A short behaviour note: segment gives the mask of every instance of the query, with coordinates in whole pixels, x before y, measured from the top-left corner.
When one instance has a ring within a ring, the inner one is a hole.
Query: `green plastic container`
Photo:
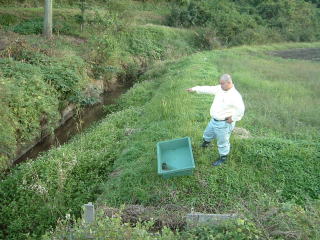
[[[165,178],[176,176],[192,175],[195,168],[195,164],[192,151],[191,141],[189,137],[181,138],[167,141],[157,142],[157,154],[158,170],[158,174],[163,176]]]

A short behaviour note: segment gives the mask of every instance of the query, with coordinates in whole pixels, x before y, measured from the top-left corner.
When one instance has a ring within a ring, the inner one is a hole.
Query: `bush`
[[[83,91],[88,80],[85,73],[85,62],[79,57],[74,56],[70,58],[60,58],[50,57],[47,50],[36,48],[24,41],[16,41],[8,47],[0,56],[13,58],[14,60],[30,64],[34,66],[38,66],[39,74],[41,74],[44,81],[54,87],[59,94],[59,99],[61,103],[61,107],[68,102],[78,103],[82,101],[85,96],[83,96]],[[10,65],[6,64],[3,69],[4,75],[10,77],[22,73],[19,70],[13,69]]]
[[[77,137],[69,144],[53,150],[47,153],[36,161],[23,164],[13,170],[6,178],[1,180],[0,191],[0,203],[2,206],[0,209],[0,224],[2,228],[0,233],[0,237],[6,236],[7,239],[26,239],[28,235],[39,237],[56,224],[57,220],[68,213],[79,217],[81,208],[83,204],[89,201],[94,201],[101,193],[101,183],[105,181],[112,170],[113,163],[118,154],[123,143],[120,143],[120,139],[124,137],[124,127],[133,122],[141,111],[140,108],[131,108],[113,115],[98,125],[105,130],[98,129],[90,131],[89,133]]]
[[[5,26],[13,25],[13,24],[17,23],[18,20],[16,16],[15,15],[7,14],[1,14],[0,23],[0,25]]]
[[[254,222],[244,219],[239,218],[235,221],[228,221],[224,223],[221,223],[216,226],[200,226],[186,231],[181,234],[183,239],[210,240],[210,239],[223,240],[231,240],[235,239],[239,240],[260,239],[262,235],[261,231],[257,228]]]
[[[4,82],[8,81],[10,80],[0,79],[0,126],[1,130],[0,137],[0,171],[3,171],[3,169],[7,169],[10,164],[9,160],[12,156],[15,150],[15,149],[17,142],[15,136],[15,127],[13,123],[14,116],[8,105],[4,102],[5,96],[6,98],[6,93],[4,90]]]
[[[16,41],[9,46],[1,53],[0,66],[1,86],[0,90],[1,98],[1,113],[0,123],[6,130],[1,132],[0,139],[2,147],[0,154],[2,167],[8,166],[8,159],[14,157],[18,148],[30,142],[45,133],[53,130],[60,118],[59,111],[71,102],[78,104],[84,104],[93,103],[97,100],[84,95],[84,89],[88,80],[84,70],[85,63],[80,57],[65,58],[58,58],[50,57],[47,50],[32,47],[24,41]]]
[[[123,223],[120,216],[115,216],[111,218],[104,216],[102,212],[99,211],[95,222],[90,225],[86,225],[81,219],[77,220],[75,224],[72,222],[75,222],[68,214],[64,220],[59,221],[58,225],[55,231],[47,232],[42,238],[43,240],[56,239],[64,239],[71,235],[74,237],[72,238],[78,240],[82,239],[84,240],[88,238],[88,233],[90,232],[91,237],[97,240],[103,240],[107,239],[118,240],[126,239],[135,240],[173,240],[178,238],[169,228],[165,228],[160,232],[151,231],[155,222],[150,221],[141,223],[141,222],[136,223],[133,227],[130,223]]]
[[[118,81],[128,86],[132,86],[135,82],[137,82],[140,77],[146,70],[148,65],[147,64],[147,60],[144,58],[134,58],[132,62],[124,63],[122,65],[122,71],[119,72],[117,76]]]
[[[204,6],[200,5],[198,2],[192,1],[186,6],[182,6],[184,7],[173,5],[171,12],[172,13],[168,16],[167,21],[168,25],[175,26],[181,26],[188,27],[197,25],[199,26],[203,26],[207,24],[210,20],[210,13],[206,10]]]
[[[17,33],[25,35],[34,34],[41,34],[43,30],[43,19],[41,18],[33,18],[20,23],[12,28],[12,32],[13,31]]]
[[[41,0],[0,0],[0,4],[6,6],[21,6],[21,5],[25,7],[39,7],[43,6],[43,1]],[[62,5],[60,4],[66,5],[70,5],[74,4],[75,1],[73,0],[58,0],[53,2],[55,6],[56,5]]]
[[[42,34],[43,30],[43,18],[33,18],[21,22],[9,29],[12,29],[13,33],[14,32],[25,35],[36,34]],[[71,34],[74,32],[72,31],[73,25],[72,27],[68,21],[59,20],[59,19],[53,22],[53,27],[52,31],[55,33],[62,34]],[[76,20],[75,18],[74,21]]]
[[[194,52],[196,49],[201,48],[195,38],[195,33],[182,30],[171,29],[163,26],[136,26],[138,27],[129,26],[125,31],[117,32],[117,28],[106,32],[103,36],[96,37],[92,40],[93,50],[90,55],[93,69],[93,72],[96,79],[104,79],[108,81],[118,76],[122,82],[127,82],[126,84],[130,85],[135,82],[140,75],[156,60],[168,59]]]
[[[215,30],[209,27],[205,28],[201,28],[197,30],[196,40],[201,48],[206,50],[210,50],[218,48],[220,48],[222,45],[219,39]]]
[[[80,95],[84,95],[82,93],[85,87],[86,80],[84,72],[84,61],[80,58],[73,57],[73,59],[66,59],[62,60],[56,59],[52,59],[44,65],[41,66],[41,70],[45,81],[51,84],[61,94],[60,101],[63,101],[77,103]]]
[[[39,68],[33,66],[25,63],[21,63],[6,59],[0,60],[1,72],[5,78],[1,80],[1,87],[0,91],[3,96],[1,99],[2,110],[7,114],[2,116],[1,123],[7,126],[6,131],[1,131],[1,137],[4,141],[2,142],[5,149],[1,150],[1,154],[8,158],[13,156],[13,154],[17,147],[17,143],[22,144],[27,143],[40,135],[40,134],[45,128],[48,129],[54,127],[59,118],[58,105],[58,94],[51,86],[44,82]]]
[[[271,1],[263,1],[257,6],[257,10],[259,14],[265,21],[268,27],[277,29],[287,40],[294,41],[310,41],[315,40],[319,37],[317,29],[319,29],[320,25],[320,19],[319,15],[316,10],[311,4],[301,1],[293,1],[289,0],[281,1],[269,0]]]
[[[167,19],[168,25],[176,26],[193,27],[191,26],[209,27],[216,32],[220,40],[227,45],[236,45],[243,44],[260,43],[279,40],[278,34],[282,36],[279,38],[291,41],[312,41],[320,38],[317,30],[320,26],[320,18],[319,11],[312,5],[306,2],[297,0],[275,1],[277,0],[261,1],[219,1],[215,0],[211,1],[205,1],[201,0],[197,1],[193,0],[179,5],[174,4],[170,14]],[[268,32],[274,32],[271,36],[265,35]]]
[[[242,32],[247,29],[253,29],[257,27],[257,25],[253,17],[249,15],[245,14],[241,14],[237,9],[235,4],[227,1],[215,1],[192,1],[185,7],[180,9],[174,7],[168,19],[169,25],[179,25],[187,27],[194,26],[210,27],[214,31],[215,31],[224,44],[231,45],[236,45],[242,43],[238,36]]]

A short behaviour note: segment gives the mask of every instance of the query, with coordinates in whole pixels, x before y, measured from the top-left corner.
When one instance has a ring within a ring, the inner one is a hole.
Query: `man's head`
[[[220,82],[221,88],[225,91],[227,91],[233,87],[233,84],[231,76],[228,74],[223,74],[220,78]]]

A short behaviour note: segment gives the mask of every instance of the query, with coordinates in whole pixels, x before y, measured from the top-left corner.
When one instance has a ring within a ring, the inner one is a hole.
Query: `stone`
[[[86,224],[90,224],[94,222],[95,220],[95,209],[93,204],[92,203],[92,202],[87,203],[89,204],[84,204],[84,213],[83,220],[84,220]]]

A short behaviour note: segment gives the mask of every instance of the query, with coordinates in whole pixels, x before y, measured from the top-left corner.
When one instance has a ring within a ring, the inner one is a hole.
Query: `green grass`
[[[110,116],[107,121],[99,124],[100,127],[92,130],[89,135],[78,136],[70,144],[57,148],[34,161],[23,164],[13,170],[9,175],[2,179],[0,187],[1,201],[4,205],[1,209],[1,224],[4,228],[0,236],[10,239],[25,239],[28,232],[30,232],[34,235],[40,236],[50,226],[54,226],[58,218],[63,217],[67,212],[80,214],[80,210],[79,206],[85,201],[93,201],[101,192],[100,184],[106,180],[108,175],[112,169],[112,165],[116,156],[117,156],[125,139],[124,128],[132,122],[141,110],[132,108]],[[22,214],[17,212],[16,210],[24,212]]]
[[[124,0],[119,1],[110,1],[107,3],[101,4],[97,3],[88,7],[85,11],[85,17],[86,21],[91,20],[98,14],[102,16],[105,14],[114,14],[120,18],[126,25],[133,25],[135,26],[147,24],[163,24],[165,16],[169,13],[169,7],[167,3],[163,2],[145,2],[147,3]],[[89,38],[94,34],[95,36],[108,29],[96,29],[96,26],[85,23],[83,32],[80,31],[80,25],[76,22],[76,18],[75,16],[81,13],[80,9],[75,6],[59,6],[53,8],[53,27],[57,29],[56,34],[60,33],[60,34],[76,36],[85,38]],[[11,26],[23,23],[28,20],[43,17],[43,8],[32,8],[10,7],[0,7],[0,17],[1,15],[0,26]],[[109,24],[113,24],[110,21]]]
[[[43,8],[0,8],[1,46],[7,47],[1,54],[1,58],[12,58],[18,62],[27,63],[31,68],[38,65],[41,69],[42,79],[48,84],[52,85],[59,92],[59,111],[71,102],[86,104],[93,103],[94,99],[84,97],[83,92],[90,82],[96,79],[104,81],[107,86],[117,78],[119,82],[129,85],[134,83],[142,73],[156,61],[167,59],[173,59],[193,53],[201,48],[197,42],[196,32],[152,24],[152,17],[164,14],[166,4],[145,4],[128,1],[115,2],[111,1],[110,5],[102,7],[94,6],[86,11],[86,24],[82,33],[75,16],[81,12],[77,8],[54,8],[53,18],[54,22],[54,38],[49,40],[41,37]],[[7,116],[2,118],[0,125],[11,126],[0,136],[3,147],[0,154],[0,164],[2,169],[11,165],[10,159],[12,159],[19,146],[27,142],[20,139],[28,139],[28,143],[33,141],[40,133],[39,127],[32,131],[27,128],[19,129],[17,124],[13,125],[12,122],[31,122],[25,119],[19,119],[20,114],[10,114],[11,120]],[[146,11],[148,16],[142,21],[131,21],[134,15]],[[4,77],[10,78],[7,72],[12,72],[12,64],[7,64],[5,68],[1,70]],[[9,103],[0,112],[15,111],[9,98]],[[32,121],[39,125],[40,120],[36,114]],[[130,8],[135,10],[134,14],[129,13]],[[29,104],[30,109],[34,109],[34,104]],[[20,137],[19,132],[23,131],[23,138]],[[20,102],[28,102],[22,98]]]
[[[239,82],[239,88],[244,94],[244,98],[248,100],[247,109],[247,117],[244,121],[244,124],[249,125],[252,132],[260,136],[273,136],[294,139],[301,139],[316,140],[318,137],[317,131],[319,130],[320,120],[314,117],[314,112],[320,112],[319,104],[320,100],[318,97],[320,92],[316,87],[319,86],[318,71],[319,63],[303,61],[278,59],[271,60],[273,57],[257,56],[249,56],[245,53],[234,54],[232,51],[219,53],[219,59],[213,61],[221,70],[230,72]]]
[[[320,112],[316,96],[319,94],[317,78],[319,63],[278,59],[263,55],[253,56],[239,49],[197,54],[171,65],[167,65],[167,72],[156,80],[162,82],[149,103],[144,106],[146,112],[138,128],[145,129],[132,137],[132,144],[115,163],[115,167],[123,168],[123,175],[107,183],[107,202],[117,205],[123,202],[150,204],[169,202],[181,203],[213,210],[221,203],[228,210],[238,199],[255,197],[260,191],[271,193],[279,188],[283,193],[281,197],[285,201],[297,198],[300,202],[309,197],[318,197],[319,189],[316,184],[319,177],[317,159],[319,122],[315,115]],[[245,117],[238,125],[251,131],[253,139],[242,140],[232,139],[233,147],[229,166],[225,168],[211,169],[210,165],[217,155],[216,148],[203,152],[198,146],[201,140],[202,132],[209,118],[208,114],[212,97],[203,95],[190,95],[184,89],[197,85],[216,84],[219,75],[227,71],[234,76],[236,86],[243,95],[247,108]],[[157,141],[181,137],[188,136],[193,138],[195,156],[198,169],[194,177],[166,181],[162,181],[156,176],[154,146]],[[304,185],[302,176],[310,181],[313,190],[300,194],[300,184]],[[208,188],[203,190],[210,191],[199,198],[198,195],[202,187],[198,179],[204,179],[209,182]],[[129,97],[137,98],[133,92],[127,97],[129,102],[135,102]],[[279,178],[284,177],[281,181],[273,174],[279,169]],[[285,166],[296,172],[298,176],[292,174]],[[164,188],[161,184],[166,184],[166,191],[159,190]],[[306,74],[309,82],[302,78]],[[136,90],[139,97],[141,90]],[[308,170],[314,174],[308,175]],[[123,106],[129,105],[124,101]],[[175,198],[170,195],[173,191]],[[111,191],[114,187],[118,191]]]
[[[319,133],[320,127],[319,72],[320,62],[281,59],[267,55],[267,51],[295,48],[319,47],[320,43],[306,43],[234,48],[200,53],[177,60],[176,59],[199,50],[197,39],[194,32],[176,28],[160,26],[167,11],[163,5],[144,4],[131,1],[112,1],[110,8],[115,12],[131,9],[135,14],[126,11],[121,22],[112,23],[110,27],[98,33],[99,26],[92,30],[98,34],[93,39],[89,37],[90,31],[83,33],[74,30],[69,34],[88,39],[89,43],[75,45],[76,38],[68,36],[55,37],[55,41],[37,40],[39,36],[30,34],[24,37],[31,45],[47,51],[54,57],[80,56],[88,62],[96,66],[95,57],[102,53],[100,66],[118,68],[122,65],[126,76],[134,75],[137,68],[130,68],[130,64],[139,64],[138,59],[156,64],[139,78],[137,84],[120,99],[118,104],[107,108],[111,115],[65,145],[50,151],[35,161],[22,164],[1,180],[0,191],[0,224],[2,231],[0,238],[25,239],[29,232],[34,239],[40,236],[68,213],[79,216],[81,204],[97,200],[97,204],[118,207],[124,204],[138,204],[160,206],[170,203],[193,208],[197,211],[218,213],[238,212],[254,219],[265,238],[286,238],[285,231],[297,231],[303,238],[316,239],[320,233],[315,227],[319,221],[317,200],[320,194]],[[212,85],[218,83],[218,77],[227,71],[234,77],[235,85],[242,94],[246,105],[245,118],[236,125],[250,131],[253,138],[241,139],[232,136],[232,149],[230,159],[227,164],[219,168],[210,167],[218,155],[216,145],[204,151],[199,147],[203,131],[209,119],[209,110],[212,100],[211,96],[186,93],[185,89],[197,85]],[[196,170],[193,176],[165,180],[156,175],[156,142],[186,136],[191,136],[196,164]],[[21,21],[41,15],[40,9],[20,9],[17,13],[10,9],[0,9],[1,13],[16,14]],[[74,9],[57,9],[63,19],[79,12]],[[122,32],[114,31],[131,18],[132,24]],[[270,220],[268,210],[278,209]],[[109,16],[104,20],[111,21],[118,19]],[[166,62],[156,62],[165,59],[172,59]],[[8,128],[9,133],[15,130]]]
[[[0,16],[3,18],[0,22],[0,26],[6,30],[13,31],[24,34],[28,34],[32,33],[32,29],[34,34],[39,34],[42,32],[42,28],[43,8],[20,8],[2,7],[0,10]],[[75,16],[80,14],[80,9],[74,8],[54,8],[53,11],[53,30],[56,35],[62,34],[63,35],[68,35],[82,37],[87,37],[91,36],[89,31],[80,32],[80,26],[77,22],[77,17]],[[94,11],[91,10],[87,12],[88,16],[94,15]],[[35,31],[35,25],[38,25],[39,30]],[[9,21],[4,20],[8,18],[13,19]],[[32,24],[27,25],[29,20]],[[29,30],[26,33],[25,29]]]
[[[209,212],[228,212],[237,211],[239,204],[250,205],[266,196],[277,202],[292,202],[303,205],[310,199],[318,199],[320,191],[318,184],[320,180],[319,149],[319,120],[315,117],[320,113],[319,104],[319,63],[307,61],[287,60],[264,55],[264,48],[255,47],[255,56],[245,48],[209,52],[197,54],[173,64],[167,64],[165,73],[160,76],[150,76],[162,84],[153,93],[150,102],[144,105],[145,110],[142,118],[132,128],[143,129],[131,137],[130,143],[114,163],[114,168],[122,173],[118,177],[109,179],[105,184],[105,193],[101,195],[99,203],[116,206],[126,203],[158,206],[163,204],[172,203]],[[244,119],[237,125],[250,131],[254,137],[247,139],[232,138],[232,148],[230,161],[226,166],[212,169],[211,164],[218,155],[216,147],[204,151],[199,147],[203,131],[209,119],[209,110],[212,96],[188,94],[184,89],[197,85],[208,85],[217,83],[218,76],[225,72],[231,73],[237,87],[242,94],[247,108]],[[156,161],[155,146],[156,142],[190,135],[193,141],[193,148],[197,166],[194,176],[165,180],[156,175]],[[120,104],[124,108],[132,104],[136,105],[141,97],[143,105],[145,101],[141,96],[153,89],[152,81],[148,84],[139,85],[124,96]]]
[[[184,206],[203,212],[243,212],[248,216],[261,214],[271,208],[279,208],[278,221],[289,221],[281,209],[289,203],[294,207],[288,213],[293,214],[298,223],[288,230],[299,231],[303,235],[315,236],[320,233],[312,228],[319,218],[313,216],[311,223],[303,228],[299,221],[315,211],[306,209],[303,215],[296,209],[300,204],[303,208],[309,202],[319,198],[319,144],[317,135],[311,133],[320,131],[318,121],[303,116],[318,115],[320,111],[313,105],[305,104],[303,109],[289,115],[278,112],[288,107],[299,106],[300,102],[308,103],[310,95],[318,96],[319,83],[313,79],[318,73],[319,63],[274,58],[266,55],[256,47],[254,55],[245,48],[199,53],[175,62],[157,65],[143,76],[143,82],[137,84],[121,98],[118,105],[108,110],[122,110],[111,115],[103,121],[62,147],[50,151],[36,161],[21,165],[1,182],[1,203],[4,207],[1,213],[2,225],[9,236],[19,239],[32,228],[35,234],[41,234],[60,217],[68,212],[79,215],[81,204],[98,199],[98,204],[118,207],[123,204],[137,204],[159,206],[170,203]],[[217,156],[217,150],[215,146],[206,150],[200,148],[202,133],[209,119],[209,108],[212,100],[211,96],[186,93],[185,89],[196,85],[215,84],[220,74],[228,70],[232,74],[237,87],[243,95],[247,110],[244,118],[238,125],[250,131],[254,137],[247,139],[231,138],[232,148],[230,159],[226,165],[218,168],[212,168],[211,163]],[[164,179],[156,175],[156,152],[155,147],[157,142],[189,135],[192,139],[194,156],[196,160],[196,170],[194,176]],[[299,79],[301,69],[308,69],[309,78],[313,81],[313,89],[303,79]],[[271,222],[261,219],[260,228],[266,236],[276,234],[268,232]],[[273,74],[257,74],[261,71],[266,71],[267,67],[273,68]],[[303,124],[296,128],[293,119],[300,117]],[[263,106],[275,112],[277,117],[266,114]],[[296,82],[292,85],[276,79],[285,78]],[[274,121],[292,122],[281,126]],[[282,225],[275,229],[281,231],[288,225]],[[22,218],[15,215],[21,211],[25,212]],[[289,98],[280,98],[284,94]],[[43,206],[35,208],[31,206]]]

